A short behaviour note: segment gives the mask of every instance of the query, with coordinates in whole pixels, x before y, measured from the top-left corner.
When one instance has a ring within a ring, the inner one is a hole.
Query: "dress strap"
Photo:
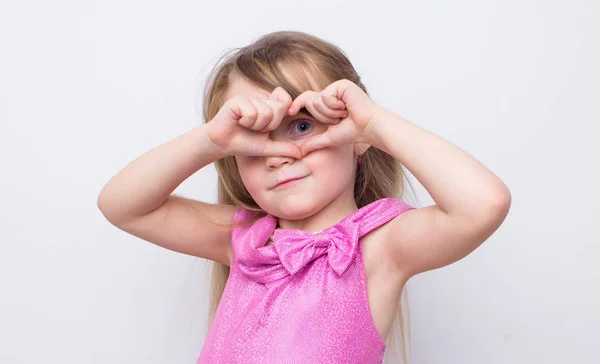
[[[366,205],[356,210],[333,226],[324,230],[326,231],[338,225],[345,225],[350,224],[354,225],[358,224],[358,237],[361,237],[391,220],[397,216],[405,212],[416,208],[401,200],[393,198],[382,198]],[[255,233],[255,238],[266,236],[267,240],[277,226],[277,219],[270,215],[266,215],[257,211],[248,210],[240,206],[236,210],[232,219],[232,223],[236,224],[257,217],[259,218],[252,224],[260,227],[258,233]],[[252,226],[236,226],[232,228],[232,242],[236,242],[240,236],[248,231]]]
[[[239,224],[231,228],[231,239],[234,244],[239,240],[240,236],[246,233],[250,228],[254,229],[259,226],[261,226],[265,233],[260,235],[268,234],[270,235],[276,224],[276,221],[267,214],[257,211],[249,210],[241,206],[238,206],[232,218],[232,224]],[[250,224],[250,222],[254,217],[255,221]],[[243,223],[247,221],[249,223]]]
[[[349,216],[353,222],[358,222],[359,226],[359,237],[361,237],[384,224],[403,213],[410,210],[416,209],[403,201],[393,198],[382,198],[359,209]]]
[[[245,225],[232,228],[233,264],[251,279],[261,283],[268,283],[298,273],[308,264],[321,256],[326,255],[329,263],[333,270],[341,277],[353,262],[358,250],[359,238],[402,213],[414,208],[401,201],[393,198],[383,198],[357,209],[336,224],[318,233],[312,233],[294,229],[275,229],[277,219],[269,214],[260,217],[261,213],[240,208],[237,209],[233,219],[234,223],[242,222],[247,219],[259,218],[251,224]],[[272,233],[274,241],[272,245],[266,245]]]

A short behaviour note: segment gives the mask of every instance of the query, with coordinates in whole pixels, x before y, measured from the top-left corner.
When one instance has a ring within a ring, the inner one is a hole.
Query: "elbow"
[[[476,230],[479,237],[478,241],[483,242],[497,230],[504,222],[510,209],[511,203],[511,195],[507,188],[506,190],[496,194],[492,198],[488,198],[485,203],[480,204],[483,208],[478,210],[479,212],[474,215],[471,215],[470,223],[469,225],[472,229]]]
[[[472,205],[466,217],[470,220],[471,224],[478,225],[482,224],[485,225],[500,223],[506,218],[511,207],[512,199],[510,192],[506,186],[502,185],[503,187],[488,191],[488,192]]]
[[[487,200],[486,205],[485,212],[482,216],[486,216],[485,220],[489,222],[491,221],[493,224],[498,226],[504,221],[507,216],[511,206],[512,201],[512,197],[510,192],[507,187],[503,185],[504,187],[494,193],[490,194],[490,196]]]
[[[512,196],[507,186],[503,184],[503,188],[500,191],[496,193],[494,199],[492,200],[492,204],[493,210],[504,218],[508,213],[510,209],[512,201]]]
[[[116,226],[118,223],[118,219],[116,218],[116,214],[114,210],[114,203],[110,201],[110,197],[104,189],[99,193],[96,201],[97,207],[105,218],[112,224]]]
[[[98,195],[96,201],[98,209],[106,216],[107,206],[109,205],[107,201],[107,195],[104,188],[103,188]]]

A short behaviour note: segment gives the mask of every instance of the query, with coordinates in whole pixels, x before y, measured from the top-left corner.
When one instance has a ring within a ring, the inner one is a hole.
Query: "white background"
[[[140,154],[201,124],[201,87],[214,62],[226,50],[248,44],[262,34],[278,30],[301,30],[335,43],[347,53],[376,102],[465,149],[496,173],[511,189],[513,205],[505,223],[486,243],[459,263],[414,277],[409,283],[412,325],[412,363],[599,363],[600,317],[599,180],[600,2],[589,1],[373,1],[352,3],[341,1],[241,1],[237,2],[165,1],[4,0],[0,16],[0,364],[35,363],[194,363],[204,342],[208,292],[205,261],[163,249],[122,232],[106,221],[96,205],[97,194],[112,175]],[[216,176],[212,164],[185,181],[176,192],[208,202],[216,202]],[[416,182],[419,206],[434,203],[423,188]]]

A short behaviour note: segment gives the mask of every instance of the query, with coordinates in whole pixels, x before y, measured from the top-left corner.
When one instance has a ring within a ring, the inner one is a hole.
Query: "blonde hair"
[[[264,90],[273,90],[279,86],[283,87],[294,99],[304,91],[313,89],[306,72],[310,73],[321,89],[339,79],[347,79],[355,83],[367,94],[367,90],[345,53],[336,46],[315,36],[297,31],[279,31],[264,35],[249,45],[226,52],[216,63],[206,82],[203,100],[203,120],[210,122],[225,102],[224,96],[234,80],[241,78]],[[357,170],[354,191],[355,204],[360,208],[381,198],[389,197],[403,199],[406,177],[402,165],[390,155],[374,147],[369,147],[362,156],[364,161]],[[240,206],[253,211],[263,211],[252,198],[243,183],[237,167],[235,156],[219,159],[215,164],[218,175],[218,203]],[[396,348],[398,336],[401,340],[401,357],[406,364],[410,332],[408,317],[408,308],[407,289],[402,294],[405,304],[400,300],[397,313],[390,334],[386,340],[386,346],[397,352]],[[209,261],[212,266],[212,282],[208,324],[211,325],[229,276],[230,267],[215,261]],[[386,349],[386,361],[391,352]],[[290,74],[283,75],[282,67]],[[294,78],[295,84],[285,76]],[[402,312],[406,309],[406,319]]]

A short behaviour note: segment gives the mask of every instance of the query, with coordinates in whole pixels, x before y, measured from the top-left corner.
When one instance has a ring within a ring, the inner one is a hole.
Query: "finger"
[[[337,123],[342,119],[348,116],[347,110],[343,109],[332,109],[324,103],[324,99],[322,94],[319,94],[313,101],[314,108],[320,112],[323,115],[331,119],[333,123]]]
[[[346,106],[344,102],[333,95],[322,92],[322,97],[324,104],[328,106],[330,108],[336,110],[341,110],[346,109]]]
[[[326,132],[311,137],[304,141],[300,147],[303,156],[305,156],[311,152],[315,150],[333,146],[333,144],[328,137]]]
[[[250,98],[250,100],[256,108],[258,113],[255,121],[249,128],[253,130],[259,131],[269,124],[273,117],[274,113],[271,106],[267,105],[266,100],[263,100],[257,97]]]
[[[302,152],[300,148],[297,144],[288,142],[284,142],[274,141],[268,139],[266,143],[265,149],[262,156],[284,156],[291,157],[297,159],[302,159]]]
[[[307,100],[304,106],[311,114],[314,117],[318,120],[324,123],[331,124],[335,124],[339,123],[340,119],[338,118],[330,117],[326,114],[317,109],[316,105],[318,102],[319,94],[314,94],[312,99]]]
[[[291,105],[288,110],[288,115],[293,115],[297,114],[299,110],[303,107],[310,98],[314,97],[315,91],[309,90],[304,92],[294,99]]]
[[[264,132],[275,130],[279,126],[282,120],[293,101],[290,95],[284,88],[279,86],[274,89],[267,100],[264,101],[269,105],[270,105],[274,113],[272,120],[264,127],[259,131]]]
[[[289,108],[293,101],[291,97],[287,91],[283,88],[282,87],[278,87],[274,89],[269,98],[271,100],[277,101],[282,103],[285,107],[285,109]]]
[[[276,129],[281,123],[289,105],[282,102],[272,100],[268,99],[269,100],[265,99],[264,102],[271,108],[273,113],[273,117],[267,125],[260,130],[264,132]]]
[[[249,99],[244,97],[240,97],[237,102],[239,106],[241,116],[239,120],[238,119],[238,124],[249,129],[252,124],[253,125],[256,120],[258,113],[255,106]]]

